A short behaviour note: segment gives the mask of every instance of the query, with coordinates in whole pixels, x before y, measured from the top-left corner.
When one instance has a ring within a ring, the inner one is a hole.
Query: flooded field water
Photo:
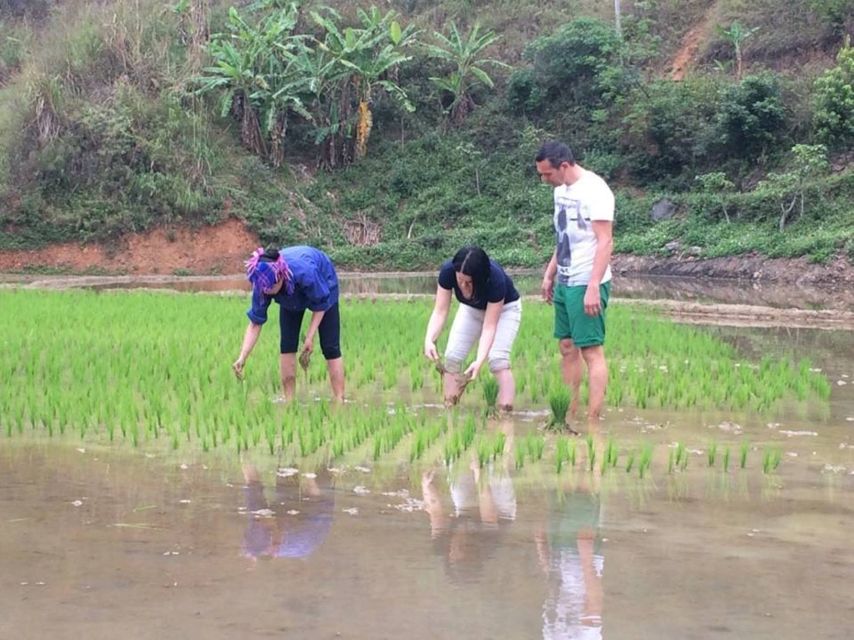
[[[834,385],[829,405],[814,411],[796,407],[773,423],[748,413],[609,410],[595,439],[597,446],[614,434],[626,448],[654,442],[656,457],[644,479],[622,468],[586,470],[584,458],[571,470],[529,466],[517,470],[508,456],[482,469],[465,457],[453,464],[408,464],[404,454],[379,462],[352,459],[336,467],[299,468],[260,450],[239,456],[225,449],[210,453],[82,442],[73,438],[0,438],[0,638],[572,638],[849,638],[854,606],[854,332],[716,327],[709,329],[753,359],[771,353],[810,357]],[[544,416],[521,413],[487,427],[505,432],[508,444],[538,427]],[[674,442],[687,443],[688,467],[669,471],[667,454]],[[707,462],[711,442],[734,447],[728,469]],[[784,455],[777,471],[763,473],[763,449],[779,446]],[[737,448],[746,439],[751,443],[745,468],[740,467]]]
[[[854,292],[798,285],[724,280],[629,276],[617,274],[614,281],[615,296],[619,298],[766,306],[772,308],[854,311]],[[0,284],[41,288],[58,288],[79,287],[102,290],[143,288],[148,289],[166,289],[185,292],[249,291],[246,279],[239,275],[221,276],[60,276],[6,275],[0,274]],[[435,293],[436,277],[434,273],[407,273],[379,274],[344,272],[339,275],[344,295],[431,294]],[[538,295],[542,276],[540,270],[509,270],[516,285],[522,295]]]

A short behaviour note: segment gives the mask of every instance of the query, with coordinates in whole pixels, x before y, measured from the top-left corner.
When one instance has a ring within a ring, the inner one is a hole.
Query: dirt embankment
[[[257,236],[246,229],[240,221],[231,219],[217,225],[195,228],[156,229],[142,234],[132,234],[113,244],[107,245],[66,243],[30,250],[0,251],[0,272],[53,269],[73,273],[98,273],[139,275],[156,274],[235,274],[241,272],[243,261],[259,243]],[[689,278],[734,278],[752,281],[852,288],[854,284],[854,266],[845,258],[840,256],[826,264],[812,264],[806,259],[771,259],[756,255],[708,259],[685,257],[662,258],[645,256],[617,255],[612,260],[614,272],[627,275],[679,276]]]
[[[0,251],[0,271],[20,271],[30,269],[54,269],[75,273],[94,272],[140,274],[172,274],[177,273],[208,274],[241,273],[243,262],[258,244],[258,238],[238,220],[231,219],[216,225],[194,228],[159,228],[146,233],[131,234],[111,245],[64,243],[32,250],[12,251]]]

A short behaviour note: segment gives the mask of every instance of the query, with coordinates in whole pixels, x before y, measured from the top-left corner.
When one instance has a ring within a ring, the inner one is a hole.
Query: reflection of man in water
[[[303,558],[312,554],[330,532],[334,511],[334,494],[329,472],[325,469],[318,471],[316,478],[295,475],[287,478],[276,475],[276,501],[269,506],[264,494],[264,488],[256,468],[247,464],[244,469],[246,503],[249,520],[244,537],[243,554],[256,561],[261,556],[281,558]],[[288,510],[299,512],[288,514]]]
[[[602,632],[604,555],[601,546],[600,526],[602,507],[598,489],[584,483],[596,481],[591,472],[583,472],[583,482],[575,489],[557,488],[552,497],[548,524],[542,523],[535,529],[535,538],[540,565],[548,579],[548,595],[543,606],[543,639],[575,640],[602,639]]]

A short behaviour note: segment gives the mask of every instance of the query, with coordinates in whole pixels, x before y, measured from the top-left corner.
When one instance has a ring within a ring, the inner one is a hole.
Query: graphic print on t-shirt
[[[586,170],[579,179],[571,185],[563,185],[554,189],[554,208],[553,217],[556,241],[557,283],[570,286],[587,285],[590,280],[598,245],[597,234],[594,230],[594,222],[614,222],[614,196],[603,179]],[[599,284],[609,281],[611,276],[610,267],[607,267]]]
[[[581,213],[581,201],[573,199],[566,199],[560,206],[555,222],[555,226],[557,250],[557,262],[559,266],[569,268],[571,261],[570,223],[574,221],[579,231],[587,230],[588,222]]]

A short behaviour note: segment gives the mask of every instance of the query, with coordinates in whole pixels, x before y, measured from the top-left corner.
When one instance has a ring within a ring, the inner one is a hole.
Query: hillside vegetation
[[[507,265],[539,265],[552,251],[550,190],[538,184],[532,158],[544,139],[561,138],[574,148],[582,165],[608,178],[617,195],[616,250],[644,254],[808,256],[817,261],[854,254],[854,55],[850,42],[854,0],[717,0],[623,0],[618,21],[612,4],[587,0],[522,3],[509,0],[394,0],[382,3],[189,0],[0,0],[0,248],[22,248],[69,240],[113,242],[127,232],[240,218],[268,244],[311,243],[325,248],[343,265],[359,268],[416,268],[432,266],[462,244],[476,241]]]

